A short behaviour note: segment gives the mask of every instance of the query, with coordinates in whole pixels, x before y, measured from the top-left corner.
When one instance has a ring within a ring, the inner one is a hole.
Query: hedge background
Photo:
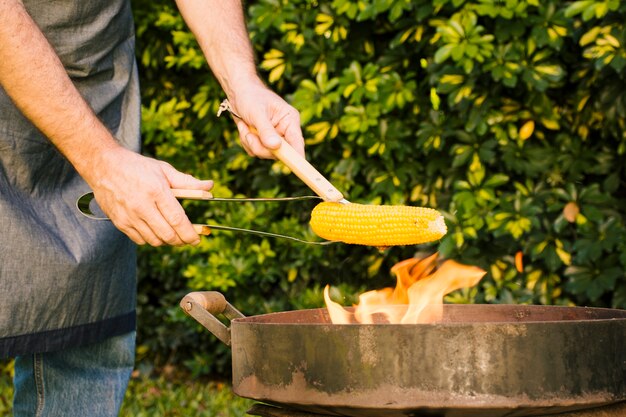
[[[321,288],[331,283],[334,298],[350,305],[358,292],[394,284],[388,269],[399,260],[439,250],[443,257],[482,267],[489,272],[476,289],[460,291],[446,298],[448,302],[565,304],[626,308],[626,26],[626,5],[616,0],[593,1],[485,0],[259,0],[246,3],[248,22],[261,73],[269,85],[301,111],[309,160],[355,203],[404,204],[434,207],[445,213],[450,233],[437,244],[394,248],[382,253],[373,248],[345,245],[318,247],[249,235],[216,232],[195,248],[140,248],[139,355],[143,369],[169,364],[184,365],[195,374],[229,374],[229,350],[178,310],[177,303],[188,290],[219,290],[246,315],[323,306]],[[239,146],[235,125],[228,117],[216,118],[217,105],[225,98],[171,0],[134,0],[143,93],[145,153],[169,161],[180,169],[216,181],[215,196],[287,196],[311,194],[307,188],[278,162],[249,158]],[[314,240],[307,223],[312,203],[238,204],[186,202],[192,220],[285,233]]]

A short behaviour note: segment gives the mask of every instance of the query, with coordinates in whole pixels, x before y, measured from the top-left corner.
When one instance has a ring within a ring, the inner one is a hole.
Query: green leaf
[[[434,61],[439,64],[445,61],[449,58],[451,53],[455,46],[456,45],[450,44],[446,44],[438,49],[435,54],[434,57]]]
[[[487,187],[495,188],[505,184],[509,182],[509,176],[504,174],[496,174],[491,176],[485,181],[484,186]]]

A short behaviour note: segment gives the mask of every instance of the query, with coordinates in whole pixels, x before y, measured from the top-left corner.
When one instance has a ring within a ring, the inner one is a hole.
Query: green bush
[[[394,284],[388,269],[396,262],[418,253],[439,250],[444,257],[483,267],[489,272],[478,287],[448,296],[449,302],[524,303],[626,307],[626,132],[626,4],[617,1],[461,0],[412,1],[408,0],[256,0],[247,5],[248,23],[260,70],[269,85],[301,111],[309,160],[353,202],[381,204],[404,204],[434,207],[445,213],[450,233],[438,243],[416,247],[396,247],[386,251],[350,245],[306,246],[287,241],[217,231],[197,248],[142,248],[140,259],[140,353],[154,363],[184,363],[197,373],[228,372],[228,350],[178,310],[177,303],[188,290],[219,290],[246,315],[322,306],[321,288],[330,283],[349,303],[357,292]],[[311,193],[278,162],[250,158],[241,150],[233,121],[214,116],[224,96],[171,1],[134,1],[143,91],[145,152],[168,161],[180,169],[216,181],[215,196],[290,196]],[[185,202],[192,220],[269,231],[315,240],[307,224],[311,203],[272,204]],[[521,272],[515,266],[516,254],[524,259]]]

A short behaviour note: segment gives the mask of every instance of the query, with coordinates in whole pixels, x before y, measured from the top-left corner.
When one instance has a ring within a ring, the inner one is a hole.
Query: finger
[[[280,146],[283,138],[279,135],[270,119],[265,117],[260,119],[257,118],[253,120],[254,126],[257,130],[256,135],[260,140],[260,144],[265,147],[269,149],[278,149]]]
[[[157,235],[153,229],[151,225],[140,219],[138,219],[134,224],[134,228],[140,236],[144,243],[154,247],[158,247],[164,245],[166,242]]]
[[[249,128],[246,123],[239,119],[234,119],[240,136],[240,142],[242,146],[248,155],[252,157],[254,155],[250,149],[249,143],[249,139],[247,139],[247,135],[251,133]]]
[[[261,142],[255,128],[251,128],[243,121],[237,119],[236,123],[239,131],[242,145],[248,154],[248,155],[266,159],[275,159],[270,150],[265,147]]]
[[[119,228],[122,232],[128,236],[135,244],[140,245],[145,245],[147,242],[143,238],[139,232],[134,228],[130,228],[126,229]]]
[[[285,139],[300,155],[304,156],[304,139],[300,125],[300,119],[299,115],[296,111],[294,114],[290,114],[286,117],[282,118],[277,125],[277,130]]]
[[[275,158],[271,151],[266,147],[262,143],[258,135],[251,132],[245,135],[245,140],[247,144],[247,147],[252,155],[260,158],[267,159],[275,159]]]
[[[147,243],[138,230],[133,226],[132,222],[128,216],[126,211],[118,209],[122,204],[121,202],[117,202],[117,204],[113,205],[113,208],[109,209],[108,201],[103,195],[98,193],[96,200],[101,209],[107,216],[110,219],[114,226],[128,237],[137,245],[143,245]],[[113,198],[114,202],[115,198]]]
[[[160,246],[166,243],[170,245],[181,245],[182,241],[176,232],[163,215],[159,209],[159,203],[164,200],[173,200],[178,207],[182,210],[182,208],[168,187],[164,180],[160,187],[152,190],[138,198],[133,199],[128,208],[127,216],[128,216],[127,222],[132,228],[133,226],[145,241],[152,246]]]
[[[122,221],[118,219],[112,219],[113,224],[122,232],[128,236],[132,241],[138,245],[142,245],[149,244],[153,246],[159,246],[163,243],[154,235],[151,230],[145,230],[146,224],[140,221],[141,225],[139,228],[133,226],[128,218]],[[138,229],[144,229],[143,232]]]
[[[161,200],[169,198],[172,199],[180,206],[169,189],[165,187],[160,191],[153,191],[142,199],[137,199],[131,207],[129,207],[128,216],[125,223],[130,227],[135,228],[146,243],[152,246],[160,246],[164,244],[175,245],[181,245],[183,242],[174,229],[168,222],[158,208],[158,204]]]
[[[159,237],[169,244],[174,245],[187,244],[196,245],[200,242],[200,238],[196,232],[179,202],[170,194],[169,196],[165,195],[157,200],[157,207],[162,217],[153,227]]]
[[[151,246],[160,246],[164,244],[180,244],[178,237],[172,229],[167,223],[157,208],[155,202],[146,208],[145,206],[134,210],[135,215],[130,220],[131,227],[134,227],[144,240]]]

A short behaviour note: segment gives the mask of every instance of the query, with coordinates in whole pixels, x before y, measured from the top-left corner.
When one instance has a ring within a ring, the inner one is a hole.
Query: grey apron
[[[72,167],[34,126],[20,114],[4,91],[0,88],[0,258],[0,358],[28,353],[50,351],[93,342],[135,330],[136,257],[134,244],[108,222],[91,221],[76,213],[75,200],[89,189]],[[140,105],[134,51],[134,30],[129,0],[23,0],[24,5],[57,52],[73,82],[103,122],[123,145],[134,150],[139,150]],[[91,140],[89,132],[85,132],[84,141]]]

